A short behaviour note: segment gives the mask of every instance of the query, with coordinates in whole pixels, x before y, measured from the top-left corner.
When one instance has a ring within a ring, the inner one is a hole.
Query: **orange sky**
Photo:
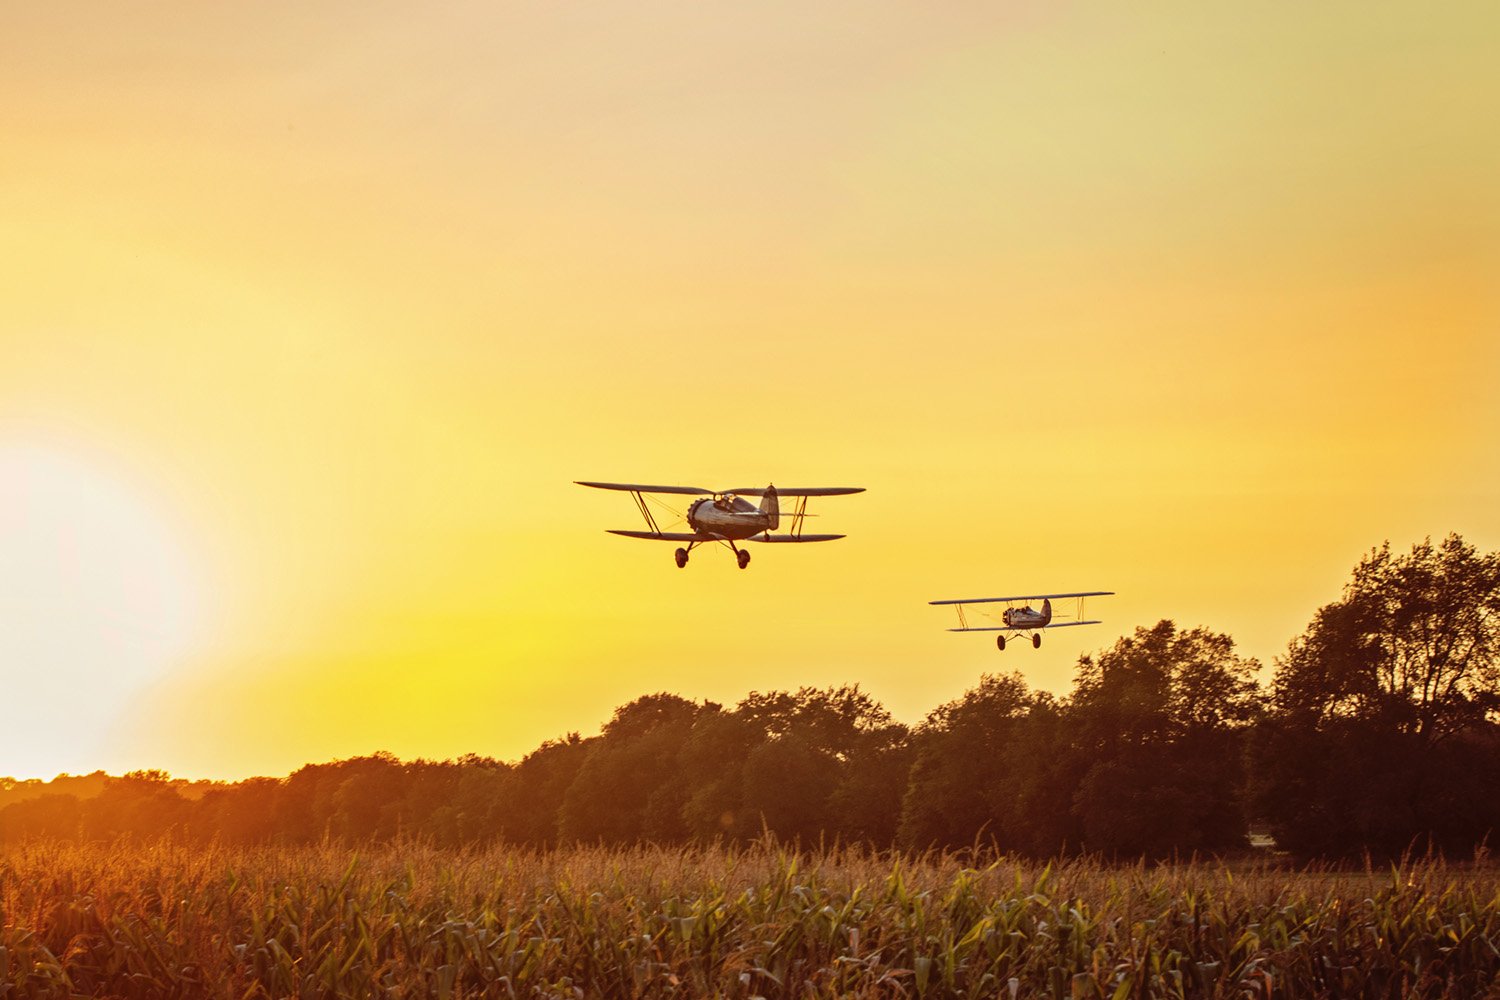
[[[439,758],[471,751],[511,758],[568,729],[592,733],[618,703],[657,689],[733,703],[752,690],[857,682],[907,722],[974,685],[982,671],[1021,669],[1036,686],[1065,691],[1077,656],[1160,616],[1224,631],[1268,662],[1338,590],[1364,550],[1457,531],[1486,550],[1499,548],[1500,165],[1494,4],[1163,5],[979,4],[450,4],[437,11],[368,3],[124,6],[22,1],[0,15],[0,670],[8,694],[0,776],[159,766],[183,776],[240,776],[374,750]],[[629,498],[570,486],[576,478],[695,484],[864,485],[869,493],[817,503],[817,530],[850,534],[828,546],[756,547],[749,571],[708,550],[679,573],[667,546],[604,535],[639,522]],[[932,598],[1096,587],[1120,592],[1090,608],[1107,623],[999,655],[983,636],[954,636]]]

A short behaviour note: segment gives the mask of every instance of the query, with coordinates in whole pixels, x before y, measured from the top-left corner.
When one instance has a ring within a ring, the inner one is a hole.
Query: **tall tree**
[[[511,780],[503,786],[503,796],[496,806],[493,820],[504,840],[538,846],[551,846],[558,842],[559,817],[565,796],[587,757],[593,739],[581,739],[577,733],[570,733],[565,739],[547,741],[520,761],[511,772]]]
[[[617,710],[599,738],[595,740],[564,797],[559,814],[559,832],[562,840],[601,840],[620,844],[641,840],[680,840],[687,834],[682,814],[687,798],[679,760],[701,706],[678,696],[663,693],[644,696]]]
[[[1012,813],[996,794],[999,786],[1018,768],[1029,764],[1013,758],[1009,751],[1026,720],[1033,700],[1019,672],[1006,675],[984,675],[978,687],[931,712],[914,734],[914,756],[903,802],[899,838],[906,847],[959,846],[990,837],[1005,847],[1013,846]]]
[[[1500,725],[1500,553],[1483,554],[1454,534],[1435,546],[1427,539],[1405,555],[1393,555],[1387,542],[1358,563],[1341,599],[1321,608],[1277,665],[1272,714],[1256,745],[1256,803],[1282,845],[1307,854],[1344,853],[1364,849],[1393,853],[1424,844],[1464,851],[1500,825]]]
[[[744,761],[740,828],[760,829],[761,824],[778,835],[810,842],[820,837],[889,842],[905,781],[904,750],[908,731],[857,685],[826,689],[804,688],[794,692],[753,693],[738,705],[735,714],[761,736]]]
[[[1073,801],[1087,848],[1111,853],[1145,855],[1233,848],[1245,844],[1243,739],[1258,710],[1255,661],[1235,655],[1232,638],[1200,628],[1182,631],[1165,619],[1151,628],[1141,627],[1098,656],[1081,658],[1068,716],[1075,740],[1074,750],[1087,764]]]
[[[1500,553],[1482,555],[1455,534],[1435,546],[1428,540],[1414,546],[1409,556],[1393,556],[1388,542],[1365,557],[1355,569],[1342,599],[1322,608],[1279,665],[1275,686],[1277,708],[1318,719],[1343,718],[1379,719],[1392,728],[1434,743],[1485,718],[1493,718],[1500,705]]]

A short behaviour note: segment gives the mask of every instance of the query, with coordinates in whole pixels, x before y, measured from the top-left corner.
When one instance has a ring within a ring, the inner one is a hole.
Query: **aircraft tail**
[[[1051,622],[1052,616],[1052,611],[1050,599],[1044,599],[1043,605],[1041,610],[1044,618],[1044,627]]]
[[[768,517],[767,531],[773,531],[779,527],[779,504],[778,497],[773,485],[769,485],[765,492],[760,507],[760,512]]]

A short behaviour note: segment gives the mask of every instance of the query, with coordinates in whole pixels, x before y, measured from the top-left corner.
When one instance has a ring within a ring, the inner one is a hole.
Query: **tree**
[[[744,807],[747,813],[780,838],[811,844],[832,832],[830,801],[838,781],[837,761],[801,734],[793,732],[763,741],[750,754],[744,767]]]
[[[274,778],[256,777],[222,788],[211,790],[204,795],[193,810],[189,825],[192,833],[201,840],[221,839],[227,843],[263,843],[274,839],[278,831],[276,804],[284,783]]]
[[[739,712],[716,711],[699,714],[680,757],[685,797],[682,813],[688,835],[705,840],[724,838],[732,841],[754,837],[761,831],[760,820],[745,809],[745,766],[751,752],[765,740],[765,729]]]
[[[1280,844],[1305,854],[1338,854],[1367,849],[1394,855],[1415,845],[1466,851],[1500,825],[1500,725],[1500,554],[1481,554],[1455,534],[1435,546],[1427,539],[1403,556],[1393,555],[1387,542],[1358,563],[1341,599],[1323,607],[1278,663],[1271,716],[1256,743],[1256,803]]]
[[[1247,821],[1242,805],[1245,777],[1243,739],[1259,708],[1255,661],[1235,655],[1231,637],[1201,629],[1182,631],[1165,619],[1150,628],[1141,627],[1098,656],[1081,658],[1068,716],[1074,733],[1075,751],[1087,764],[1074,797],[1073,812],[1081,823],[1085,847],[1110,853],[1158,856],[1174,852],[1227,850],[1245,844]]]
[[[389,839],[402,831],[402,804],[409,785],[409,767],[389,752],[379,752],[370,756],[341,762],[341,776],[332,792],[330,826],[331,832],[348,840]]]
[[[504,840],[538,846],[551,846],[557,844],[560,813],[565,796],[587,757],[593,739],[585,740],[571,732],[565,739],[546,741],[523,759],[511,771],[512,780],[505,784],[503,798],[496,804],[495,821]]]
[[[75,837],[79,829],[81,810],[79,799],[71,794],[49,793],[11,803],[0,810],[0,841],[17,841],[34,838],[63,839]]]
[[[688,797],[681,776],[680,758],[701,706],[677,696],[664,693],[644,696],[618,709],[592,746],[564,796],[559,813],[559,836],[564,840],[600,840],[625,844],[643,839],[680,840],[686,832],[682,813]]]
[[[914,756],[903,800],[899,838],[904,847],[920,849],[932,846],[961,846],[986,837],[1011,847],[1008,826],[1012,813],[994,793],[1010,771],[1025,762],[1014,760],[1009,751],[1032,706],[1031,695],[1019,672],[1001,676],[983,675],[979,687],[932,711],[914,735]]]
[[[1500,707],[1500,553],[1482,555],[1455,534],[1435,548],[1429,540],[1414,546],[1410,556],[1393,557],[1388,542],[1365,557],[1356,568],[1342,599],[1320,609],[1305,633],[1296,639],[1279,667],[1275,684],[1277,708],[1318,721],[1334,718],[1379,719],[1392,730],[1413,734],[1429,745],[1494,716]]]
[[[803,688],[795,692],[754,693],[741,702],[735,713],[760,738],[744,759],[739,829],[765,827],[780,836],[811,842],[821,837],[890,843],[905,778],[907,730],[857,685],[826,689]]]
[[[99,795],[82,803],[81,828],[83,835],[90,839],[109,840],[122,835],[141,838],[160,837],[179,828],[185,819],[190,805],[180,795],[166,772],[157,770],[132,771],[119,778],[109,778]]]

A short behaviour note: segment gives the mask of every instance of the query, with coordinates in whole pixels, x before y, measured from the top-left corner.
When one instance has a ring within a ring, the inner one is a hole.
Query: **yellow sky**
[[[511,758],[566,730],[595,731],[616,704],[657,689],[732,703],[751,690],[857,682],[908,722],[1002,668],[1065,691],[1076,657],[1160,616],[1224,631],[1268,662],[1337,591],[1365,549],[1458,531],[1485,549],[1499,548],[1500,144],[1495,4],[954,4],[448,4],[440,11],[370,3],[127,6],[23,1],[0,14],[0,671],[14,725],[0,731],[0,775],[161,766],[186,777],[284,773],[304,762],[373,751],[440,757],[472,751]],[[667,546],[604,535],[639,524],[630,500],[569,485],[576,478],[695,484],[865,485],[870,492],[812,507],[844,542],[756,549],[749,571],[708,550],[679,573]],[[1043,649],[996,653],[985,636],[954,636],[932,598],[1081,588],[1119,591],[1091,608],[1106,625],[1051,633]]]

